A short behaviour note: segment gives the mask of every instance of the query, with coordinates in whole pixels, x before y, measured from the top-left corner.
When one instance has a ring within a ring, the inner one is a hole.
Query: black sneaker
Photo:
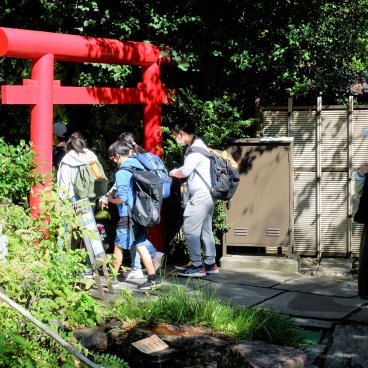
[[[160,286],[161,286],[161,282],[159,277],[153,278],[152,280],[149,276],[147,280],[142,284],[138,286],[138,289],[141,290],[153,290]]]
[[[180,275],[186,277],[204,277],[206,276],[206,272],[204,267],[202,266],[204,265],[196,266],[191,265],[182,270],[178,270],[178,275]]]
[[[217,263],[212,263],[214,264],[205,264],[205,268],[206,274],[214,274],[219,273],[219,270],[217,265],[215,264]]]

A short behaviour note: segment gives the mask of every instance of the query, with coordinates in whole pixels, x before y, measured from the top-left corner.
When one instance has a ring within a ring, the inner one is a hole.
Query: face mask
[[[176,143],[181,146],[185,146],[185,144],[181,139],[177,138],[176,139]]]

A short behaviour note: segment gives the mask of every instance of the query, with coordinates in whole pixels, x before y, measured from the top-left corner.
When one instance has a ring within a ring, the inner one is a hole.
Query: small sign
[[[148,354],[150,354],[170,348],[168,344],[167,344],[156,335],[153,335],[149,337],[132,343],[133,346],[142,352]]]

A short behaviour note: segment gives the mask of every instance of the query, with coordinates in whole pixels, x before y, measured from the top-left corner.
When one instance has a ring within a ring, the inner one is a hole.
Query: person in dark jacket
[[[358,278],[358,294],[360,298],[368,299],[368,185],[366,181],[366,177],[368,173],[368,163],[364,163],[360,168],[354,175],[355,181],[355,190],[356,194],[360,196],[359,213],[360,214],[356,213],[354,218],[357,222],[364,223],[364,225],[361,237],[359,257]]]
[[[67,128],[63,123],[57,122],[53,124],[53,150],[52,163],[55,168],[58,169],[61,161],[66,154],[67,153],[66,148],[66,144]]]

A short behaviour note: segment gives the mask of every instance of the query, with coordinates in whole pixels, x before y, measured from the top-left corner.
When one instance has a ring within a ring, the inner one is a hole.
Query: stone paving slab
[[[251,306],[273,297],[280,293],[279,291],[270,289],[268,288],[264,288],[234,284],[224,284],[212,282],[211,287],[216,292],[215,294],[218,298],[227,300],[233,304],[237,305],[246,306]]]
[[[352,278],[348,280],[344,278],[337,279],[318,276],[303,276],[292,280],[288,280],[279,285],[274,286],[275,289],[290,291],[294,291],[324,295],[343,297],[353,297],[357,296],[357,281],[352,279]]]
[[[323,295],[318,295],[295,292],[286,292],[284,293],[264,302],[259,306],[263,306],[275,309],[284,314],[300,317],[305,317],[325,319],[334,320],[343,318],[358,308],[363,304],[361,298],[342,298]]]
[[[187,287],[188,290],[194,290],[205,287],[211,283],[207,278],[191,278],[176,276],[170,275],[172,276],[167,276],[161,280],[164,285],[178,285],[183,287]]]
[[[308,329],[316,329],[327,330],[331,328],[332,327],[332,323],[331,321],[327,321],[309,318],[292,317],[294,318],[292,318],[296,326]]]
[[[345,276],[350,274],[351,273],[352,265],[352,260],[350,259],[336,258],[322,258],[318,268],[317,269],[317,274],[321,275],[332,276]]]
[[[296,273],[287,273],[283,272],[266,270],[254,269],[245,269],[223,270],[221,268],[219,273],[206,276],[206,279],[217,282],[252,286],[266,287],[270,287],[292,280],[300,278],[303,275]]]
[[[368,324],[368,299],[363,302],[367,303],[366,305],[362,306],[361,310],[358,311],[347,318],[348,321],[351,321],[364,324]]]

